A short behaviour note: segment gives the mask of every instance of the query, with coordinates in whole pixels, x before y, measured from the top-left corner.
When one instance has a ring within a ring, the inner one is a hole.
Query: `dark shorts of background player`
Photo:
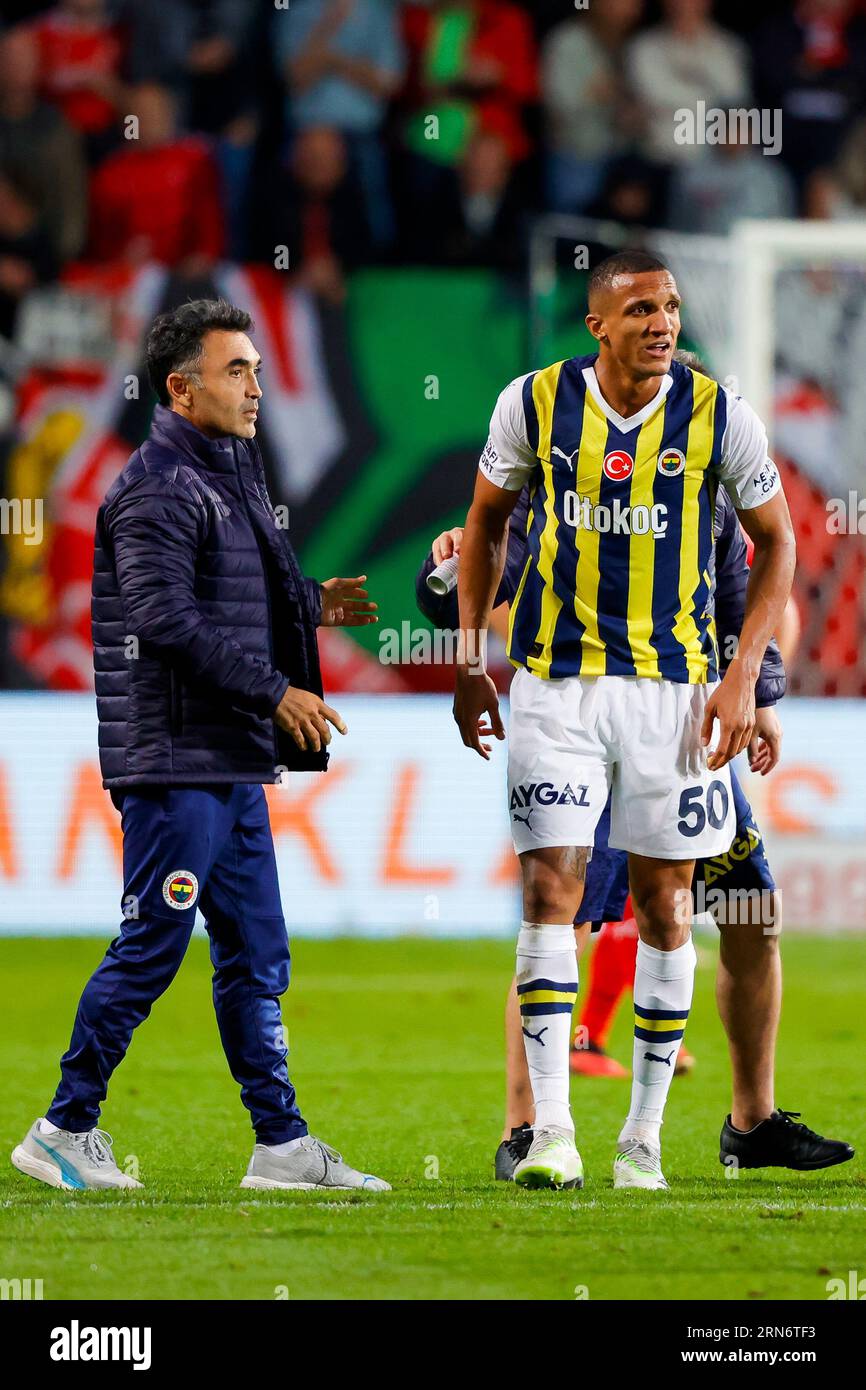
[[[765,852],[761,834],[735,770],[731,766],[731,780],[736,817],[736,833],[730,849],[725,854],[697,860],[692,887],[702,882],[707,890],[753,890],[774,891],[776,887]],[[591,921],[593,934],[600,930],[604,922],[621,920],[629,891],[627,852],[609,848],[610,804],[609,799],[597,827],[592,856],[587,867],[584,895],[575,923]]]

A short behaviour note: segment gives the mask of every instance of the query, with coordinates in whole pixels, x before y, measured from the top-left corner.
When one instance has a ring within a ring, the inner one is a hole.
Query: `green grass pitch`
[[[785,940],[786,999],[780,1048],[778,1100],[824,1133],[849,1139],[859,1151],[853,1162],[823,1174],[747,1173],[729,1180],[717,1157],[718,1131],[729,1102],[726,1052],[713,1000],[715,941],[705,935],[687,1040],[698,1061],[693,1075],[673,1083],[664,1135],[669,1195],[612,1191],[613,1144],[628,1101],[628,1081],[573,1079],[572,1095],[588,1182],[583,1192],[526,1193],[492,1180],[492,1160],[501,1127],[501,1003],[514,955],[507,941],[298,941],[285,1015],[290,1029],[292,1071],[310,1127],[356,1163],[392,1180],[391,1194],[242,1193],[237,1186],[251,1151],[251,1131],[220,1049],[211,1007],[206,942],[195,939],[178,978],[140,1030],[114,1081],[101,1123],[114,1137],[119,1160],[135,1154],[147,1189],[138,1195],[57,1193],[18,1174],[5,1157],[50,1099],[81,986],[105,947],[98,939],[6,939],[0,942],[0,1072],[3,1076],[0,1173],[0,1278],[43,1278],[45,1299],[575,1299],[825,1299],[827,1280],[863,1266],[866,1201],[862,986],[866,939],[792,938]],[[627,1010],[622,1009],[611,1048],[624,1061],[630,1056]]]

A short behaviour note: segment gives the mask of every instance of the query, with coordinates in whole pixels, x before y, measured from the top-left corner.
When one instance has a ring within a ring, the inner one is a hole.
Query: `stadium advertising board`
[[[342,696],[338,704],[351,732],[336,743],[327,775],[293,776],[288,784],[267,789],[286,916],[291,934],[511,935],[519,915],[517,883],[503,792],[506,748],[496,744],[488,765],[462,747],[445,696]],[[96,757],[96,719],[92,696],[70,694],[3,697],[0,725],[0,933],[113,933],[121,920],[120,820],[101,784]],[[784,898],[785,926],[826,930],[866,929],[866,869],[862,854],[866,825],[862,788],[866,777],[866,709],[861,702],[837,701],[829,721],[825,703],[791,699],[783,707],[785,735],[782,764],[770,777],[745,779]]]

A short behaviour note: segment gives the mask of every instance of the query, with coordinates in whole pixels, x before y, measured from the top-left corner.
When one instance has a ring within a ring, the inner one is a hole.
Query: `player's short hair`
[[[247,332],[253,325],[250,314],[225,300],[198,299],[187,302],[157,317],[146,338],[145,359],[150,383],[161,404],[168,407],[170,399],[166,383],[168,374],[180,372],[194,379],[201,364],[203,337],[211,330]]]
[[[600,262],[590,273],[587,290],[588,301],[591,307],[593,299],[604,290],[610,289],[617,278],[623,275],[662,272],[670,273],[669,267],[651,253],[641,250],[626,250],[609,256]]]

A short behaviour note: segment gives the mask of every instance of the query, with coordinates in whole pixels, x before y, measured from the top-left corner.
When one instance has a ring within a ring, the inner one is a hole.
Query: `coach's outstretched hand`
[[[718,745],[707,761],[708,768],[714,771],[724,766],[748,745],[753,735],[756,717],[754,682],[734,659],[706,705],[702,729],[702,744],[707,747],[711,740],[714,720],[718,719],[720,728]]]
[[[490,745],[481,743],[481,738],[491,735],[502,741],[505,737],[505,731],[499,710],[498,694],[494,682],[486,672],[471,667],[458,669],[456,678],[453,716],[459,728],[464,745],[477,751],[485,760],[489,760]]]
[[[377,609],[377,603],[364,601],[369,598],[368,591],[362,587],[366,580],[366,574],[355,578],[333,578],[323,582],[320,586],[322,595],[322,613],[319,626],[359,626],[378,622],[378,618],[374,615]]]
[[[318,696],[312,692],[289,686],[274,714],[274,721],[290,735],[301,751],[319,751],[330,743],[332,736],[328,723],[332,724],[342,735],[348,733],[347,726],[337,711],[328,705]]]

